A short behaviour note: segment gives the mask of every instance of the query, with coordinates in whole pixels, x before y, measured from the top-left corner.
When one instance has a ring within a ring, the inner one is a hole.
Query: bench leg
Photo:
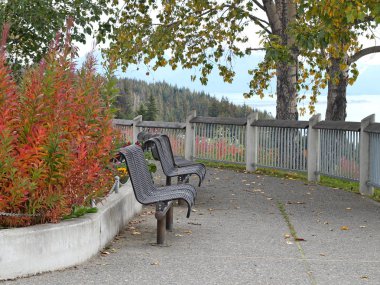
[[[171,177],[168,177],[167,175],[166,180],[166,186],[172,185],[171,184]]]
[[[166,230],[171,231],[173,230],[173,207],[172,205],[168,211],[167,210],[166,217]]]
[[[166,236],[166,225],[165,227],[166,222],[166,218],[160,218],[162,219],[157,219],[157,244],[161,245],[164,244]]]
[[[186,175],[180,175],[182,176],[178,176],[178,179],[177,184],[183,184],[186,177]],[[181,206],[183,206],[187,204],[181,199],[178,200],[178,205]]]

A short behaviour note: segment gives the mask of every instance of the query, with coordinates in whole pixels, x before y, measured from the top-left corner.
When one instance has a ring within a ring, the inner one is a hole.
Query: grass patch
[[[322,186],[341,189],[346,191],[355,193],[359,193],[359,182],[352,181],[341,179],[331,177],[323,175],[321,175],[318,184]],[[254,173],[258,174],[262,174],[277,177],[294,180],[299,180],[308,183],[307,178],[307,174],[302,172],[292,172],[280,170],[272,169],[260,168]],[[378,191],[379,198],[380,200],[380,191]]]
[[[64,220],[81,217],[82,216],[88,213],[96,213],[98,209],[95,207],[78,206],[74,206],[71,214],[64,216],[63,219]]]
[[[321,175],[318,184],[319,185],[337,189],[341,189],[345,191],[360,194],[359,187],[359,182],[330,177],[329,176]],[[255,174],[260,174],[287,179],[305,181],[303,182],[308,183],[307,178],[307,174],[300,172],[292,172],[280,170],[272,169],[261,168],[257,170],[256,169]],[[380,203],[380,189],[375,187],[374,193],[370,198]]]
[[[296,232],[294,227],[290,220],[290,219],[286,211],[284,204],[280,202],[277,202],[278,209],[280,210],[281,214],[283,217],[289,229],[291,236],[295,239],[293,240],[297,240],[299,239]]]
[[[246,171],[246,166],[242,164],[238,164],[221,162],[210,161],[202,160],[196,160],[196,162],[204,164],[206,167],[217,168],[228,169],[237,171],[242,172]]]
[[[259,168],[253,173],[258,174],[265,175],[282,178],[294,180],[299,180],[307,182],[307,176],[305,173],[299,172],[292,172],[281,170],[265,168]]]
[[[346,191],[358,194],[360,193],[359,188],[359,182],[352,181],[321,175],[318,185],[345,190]],[[259,168],[253,173],[260,175],[266,175],[281,178],[293,180],[299,180],[308,183],[307,178],[307,174],[303,172],[289,171],[275,169],[265,168]],[[220,162],[213,162],[202,160],[196,161],[204,164],[208,167],[218,168],[229,169],[241,172],[245,172],[245,165],[228,163]],[[374,195],[370,196],[370,198],[380,203],[380,188],[374,188]]]
[[[379,202],[380,202],[380,190],[379,188],[375,188],[374,191],[374,193],[372,197],[371,198],[376,201]]]
[[[359,194],[359,182],[345,180],[343,179],[334,178],[326,176],[321,176],[320,178],[320,182],[317,184],[333,188],[337,188],[342,189],[346,191],[355,193]]]

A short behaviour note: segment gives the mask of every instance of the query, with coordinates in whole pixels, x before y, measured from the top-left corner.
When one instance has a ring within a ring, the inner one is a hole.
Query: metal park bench
[[[134,145],[133,145],[120,149],[121,156],[125,159],[133,189],[136,198],[138,202],[145,205],[156,203],[156,211],[155,216],[157,220],[157,244],[162,244],[165,242],[166,230],[172,230],[173,226],[173,200],[181,199],[185,201],[188,207],[187,218],[190,216],[191,208],[194,204],[196,193],[195,188],[191,185],[187,184],[183,184],[160,187],[154,186],[152,178],[147,168],[146,162],[141,147]]]
[[[152,152],[153,156],[157,156],[160,161],[163,171],[167,178],[167,185],[171,185],[171,177],[179,177],[179,180],[186,180],[190,175],[194,174],[198,176],[199,180],[199,187],[206,176],[206,168],[203,164],[199,163],[195,163],[191,161],[180,158],[175,159],[168,136],[162,134],[162,135],[152,137],[145,142],[149,144],[153,144]]]

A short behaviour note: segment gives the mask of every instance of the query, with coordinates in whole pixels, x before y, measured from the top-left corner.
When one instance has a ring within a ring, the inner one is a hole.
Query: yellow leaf
[[[341,228],[339,228],[343,231],[344,230],[349,230],[349,227],[347,226],[341,226]]]

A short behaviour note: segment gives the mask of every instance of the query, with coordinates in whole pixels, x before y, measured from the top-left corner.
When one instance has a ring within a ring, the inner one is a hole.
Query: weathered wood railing
[[[308,181],[318,181],[320,174],[340,178],[352,180],[360,182],[360,190],[362,194],[371,195],[374,187],[380,187],[380,123],[374,123],[374,115],[368,117],[359,122],[344,122],[320,121],[320,115],[315,115],[308,121],[266,120],[258,120],[258,114],[252,113],[246,118],[225,118],[203,117],[199,116],[193,111],[187,118],[186,123],[143,121],[141,115],[132,120],[114,120],[114,125],[121,130],[126,141],[136,141],[138,132],[143,131],[167,134],[171,141],[175,155],[183,155],[188,159],[198,159],[231,163],[245,164],[248,171],[252,171],[259,167],[263,167],[308,172]]]

